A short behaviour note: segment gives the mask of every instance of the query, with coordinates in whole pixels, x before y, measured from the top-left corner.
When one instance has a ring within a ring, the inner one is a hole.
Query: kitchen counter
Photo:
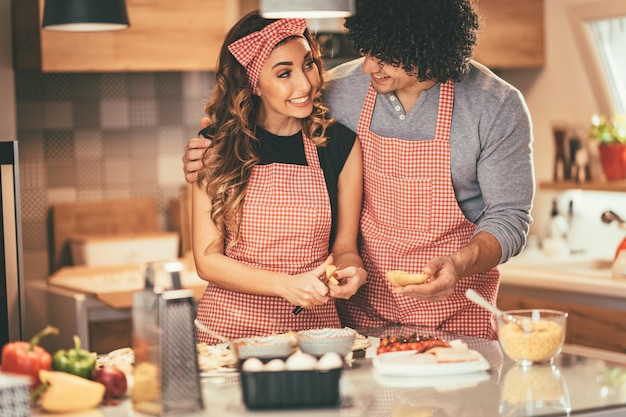
[[[418,376],[379,378],[372,370],[371,347],[366,359],[358,359],[344,369],[340,383],[341,403],[338,408],[311,410],[255,412],[246,409],[237,377],[211,377],[202,379],[204,409],[189,416],[235,416],[271,415],[324,417],[339,416],[401,416],[416,415],[422,406],[431,411],[439,410],[440,415],[459,417],[476,417],[562,415],[617,417],[626,414],[626,355],[566,346],[564,353],[557,357],[553,365],[537,365],[527,368],[520,368],[504,358],[497,342],[462,336],[436,333],[450,340],[461,337],[471,349],[479,351],[490,363],[491,371],[463,376],[422,377]],[[97,410],[72,415],[79,417],[96,415],[100,417],[146,416],[133,410],[130,399],[124,399],[118,406],[102,406]],[[361,331],[373,337],[419,331],[418,328],[403,328]]]
[[[537,295],[561,301],[578,303],[622,310],[626,310],[626,280],[611,278],[611,267],[612,259],[580,255],[561,257],[547,257],[539,253],[533,252],[514,257],[509,262],[498,267],[501,274],[501,292],[514,291],[520,294]]]

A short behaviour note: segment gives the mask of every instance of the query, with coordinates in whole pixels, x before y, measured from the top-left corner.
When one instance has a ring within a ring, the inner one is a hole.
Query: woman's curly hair
[[[242,206],[245,196],[247,184],[254,166],[260,162],[258,140],[255,135],[261,103],[260,98],[254,94],[249,84],[245,68],[235,59],[228,49],[228,45],[249,34],[260,30],[277,20],[262,18],[256,10],[243,17],[231,29],[227,35],[220,51],[216,73],[216,82],[211,99],[205,104],[205,111],[211,122],[210,126],[206,129],[212,142],[211,147],[206,151],[203,159],[204,167],[199,173],[199,185],[204,188],[211,201],[211,218],[224,237],[229,230],[233,236],[227,246],[232,248],[239,240],[239,224]],[[321,49],[316,39],[306,30],[304,35],[311,48],[312,58],[318,68],[320,81],[317,91],[313,93],[313,110],[311,115],[303,121],[303,132],[318,146],[326,146],[326,128],[335,121],[327,116],[328,108],[322,103],[323,69]],[[277,46],[292,39],[288,38],[280,42]]]
[[[469,0],[357,0],[355,15],[345,20],[345,26],[348,30],[348,36],[353,42],[356,51],[362,55],[374,57],[387,64],[402,68],[422,81],[431,80],[442,82],[449,80],[459,81],[469,70],[469,65],[477,39],[477,33],[480,25],[479,18]]]

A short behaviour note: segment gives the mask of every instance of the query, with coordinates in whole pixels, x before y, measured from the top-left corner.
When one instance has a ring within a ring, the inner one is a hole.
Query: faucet
[[[621,217],[617,214],[611,210],[607,210],[602,213],[601,218],[602,222],[609,224],[613,222],[613,221],[617,221],[619,227],[626,227],[626,221]]]
[[[611,210],[607,210],[602,213],[601,218],[602,222],[609,224],[614,221],[618,221],[618,227],[622,229],[626,229],[626,221],[617,214]],[[614,261],[617,260],[618,256],[620,252],[626,250],[626,237],[620,242],[617,248],[614,257]]]

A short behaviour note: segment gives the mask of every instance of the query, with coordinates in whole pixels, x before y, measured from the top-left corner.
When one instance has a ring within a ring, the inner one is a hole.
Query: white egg
[[[264,365],[264,370],[269,371],[281,371],[285,370],[285,363],[283,360],[279,359],[273,359]]]
[[[262,361],[257,358],[249,358],[247,359],[246,359],[242,366],[242,370],[248,372],[255,372],[262,371],[264,367],[264,365]]]
[[[334,352],[328,352],[321,357],[317,362],[316,369],[321,370],[327,370],[341,368],[343,365],[343,361],[341,357],[338,353]]]
[[[300,352],[297,352],[292,355],[286,360],[286,370],[314,370],[317,360],[314,356]]]

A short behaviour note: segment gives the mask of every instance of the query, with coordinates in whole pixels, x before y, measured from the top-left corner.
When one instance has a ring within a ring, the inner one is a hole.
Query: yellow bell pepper
[[[101,383],[61,371],[52,371],[40,370],[39,377],[43,384],[42,389],[43,392],[38,395],[38,402],[42,409],[48,412],[72,412],[91,409],[96,407],[102,402],[106,390],[105,386]]]

